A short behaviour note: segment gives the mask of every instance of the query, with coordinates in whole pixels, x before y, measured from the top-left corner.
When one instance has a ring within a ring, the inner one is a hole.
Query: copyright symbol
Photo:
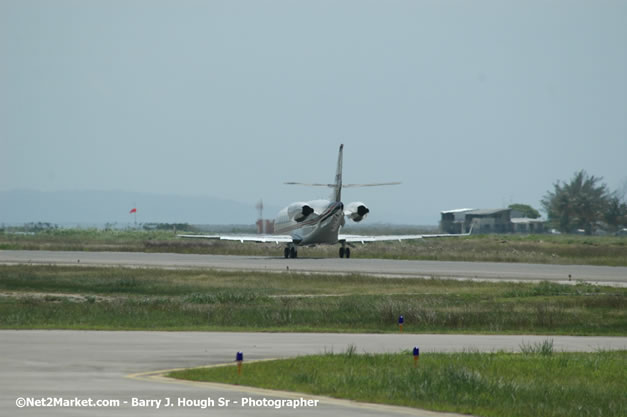
[[[18,408],[22,408],[26,406],[26,400],[22,397],[20,397],[16,399],[16,405]]]

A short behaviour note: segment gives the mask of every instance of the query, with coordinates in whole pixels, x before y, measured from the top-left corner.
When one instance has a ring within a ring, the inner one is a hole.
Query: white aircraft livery
[[[380,241],[396,241],[434,237],[451,237],[468,236],[470,232],[466,234],[392,235],[379,235],[373,236],[340,234],[341,228],[345,225],[346,217],[355,222],[361,222],[371,210],[362,202],[354,202],[344,205],[341,200],[341,194],[342,188],[379,186],[401,184],[397,182],[362,184],[342,184],[342,173],[343,145],[340,144],[335,180],[332,184],[286,182],[285,184],[329,187],[333,189],[330,200],[316,200],[304,202],[295,202],[284,208],[278,214],[274,223],[275,234],[238,235],[230,234],[202,235],[178,235],[185,238],[203,238],[263,243],[270,242],[287,244],[284,250],[284,258],[296,258],[298,254],[297,250],[298,246],[313,246],[323,244],[340,244],[339,253],[340,258],[350,258],[352,244]]]

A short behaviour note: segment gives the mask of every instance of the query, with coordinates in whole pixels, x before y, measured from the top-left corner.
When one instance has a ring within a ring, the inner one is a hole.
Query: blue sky
[[[327,190],[285,186],[284,181],[331,182],[339,144],[345,143],[344,182],[403,181],[401,186],[345,191],[344,201],[364,201],[371,209],[370,221],[435,224],[441,210],[463,207],[492,208],[520,201],[535,206],[556,180],[568,180],[579,168],[601,177],[614,190],[627,182],[627,2],[621,1],[168,1],[0,1],[0,190],[106,190],[211,196],[254,204],[262,197],[269,205],[282,206],[290,202],[328,196]]]

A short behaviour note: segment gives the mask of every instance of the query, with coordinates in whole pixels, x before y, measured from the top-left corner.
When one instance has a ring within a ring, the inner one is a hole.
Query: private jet
[[[298,247],[322,245],[340,245],[339,252],[339,258],[351,258],[351,248],[356,243],[363,243],[385,241],[397,241],[437,237],[451,237],[468,236],[471,232],[464,234],[391,235],[350,235],[340,233],[348,218],[353,222],[361,222],[371,212],[364,202],[352,202],[345,205],[341,199],[342,188],[396,185],[401,183],[397,182],[362,184],[342,184],[343,143],[340,146],[334,183],[330,184],[287,182],[284,184],[293,185],[318,186],[332,188],[332,192],[329,200],[316,200],[292,203],[279,212],[274,223],[275,234],[238,235],[230,234],[201,235],[197,234],[190,235],[186,234],[177,236],[184,238],[202,238],[249,242],[285,244],[283,254],[285,258],[298,258]]]

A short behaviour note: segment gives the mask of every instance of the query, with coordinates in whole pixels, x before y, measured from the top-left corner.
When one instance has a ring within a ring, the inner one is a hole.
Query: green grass
[[[550,349],[532,349],[523,354],[503,353],[465,353],[447,354],[421,353],[418,367],[414,368],[411,353],[393,354],[355,354],[355,347],[342,354],[326,354],[282,360],[244,364],[242,375],[238,377],[235,366],[191,369],[170,373],[170,377],[200,381],[209,381],[297,392],[342,398],[365,402],[396,405],[485,416],[534,417],[623,416],[627,415],[627,351],[584,353],[555,353]]]
[[[513,262],[564,264],[582,264],[620,266],[627,266],[627,237],[613,237],[562,235],[475,235],[471,237],[426,239],[415,241],[393,242],[381,242],[355,246],[351,257],[426,260]],[[282,256],[282,247],[275,244],[261,244],[177,238],[173,232],[166,231],[72,229],[53,229],[30,235],[22,235],[0,232],[0,249],[33,250],[116,251],[165,252],[211,254],[278,256]],[[338,246],[323,246],[314,248],[304,248],[300,250],[299,256],[322,257],[338,257]]]
[[[589,335],[625,335],[627,331],[627,289],[597,286],[588,284],[564,285],[552,283],[503,283],[424,279],[381,278],[356,275],[339,276],[285,273],[222,272],[209,270],[180,270],[39,266],[0,266],[0,328],[134,329],[189,330],[327,331],[336,332],[398,332],[397,321],[399,314],[405,317],[404,331],[419,333],[521,333]]]

